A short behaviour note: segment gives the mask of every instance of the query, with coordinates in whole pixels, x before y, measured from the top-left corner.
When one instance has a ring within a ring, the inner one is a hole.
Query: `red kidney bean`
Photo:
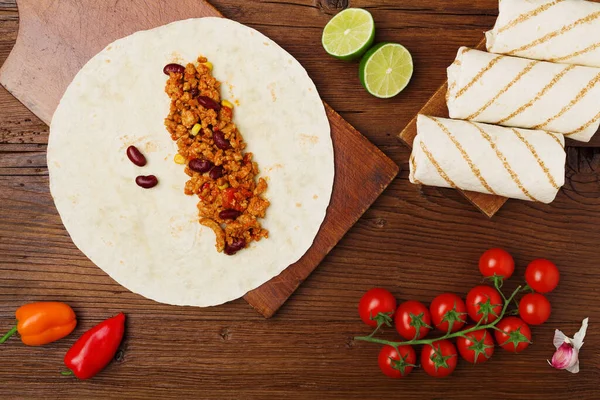
[[[214,164],[207,160],[194,159],[189,162],[188,167],[194,171],[201,173],[204,173],[210,171],[214,166]]]
[[[205,96],[198,96],[197,99],[198,103],[204,107],[204,108],[211,109],[218,111],[221,109],[221,105],[209,97]]]
[[[215,180],[223,176],[223,167],[221,166],[215,166],[210,170],[209,175],[210,178]]]
[[[158,183],[158,179],[153,175],[149,175],[147,176],[140,176],[136,177],[136,184],[141,187],[147,189],[151,188],[157,185]]]
[[[229,255],[233,255],[244,248],[246,245],[245,239],[244,238],[240,238],[233,241],[231,245],[226,245],[224,250],[225,254]]]
[[[240,214],[241,216],[241,212],[233,209],[226,209],[228,210],[224,210],[219,213],[219,218],[223,219],[224,220],[232,220],[236,219]]]
[[[223,133],[216,131],[218,132],[213,132],[213,139],[215,143],[216,146],[220,149],[225,150],[230,148],[230,141],[226,140]]]
[[[166,65],[163,69],[163,71],[166,75],[170,75],[170,73],[179,73],[183,74],[185,70],[185,67],[179,64],[173,63],[171,63]]]
[[[190,96],[193,98],[197,97],[199,94],[199,90],[196,88],[192,88],[190,91]]]
[[[126,152],[127,156],[130,160],[130,161],[136,165],[141,167],[146,165],[147,161],[145,157],[135,146],[132,145],[127,148]]]

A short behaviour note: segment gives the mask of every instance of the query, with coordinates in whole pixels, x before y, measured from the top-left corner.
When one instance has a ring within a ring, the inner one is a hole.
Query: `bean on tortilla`
[[[225,254],[229,255],[233,255],[245,247],[246,243],[244,238],[240,238],[235,240],[234,240],[231,245],[226,245],[224,249]]]
[[[207,109],[212,109],[216,111],[218,111],[221,109],[221,105],[209,97],[205,96],[198,96],[197,99],[198,103],[202,106]]]
[[[158,179],[153,175],[144,176],[140,175],[141,176],[136,177],[136,184],[141,187],[147,189],[154,187],[158,184]]]
[[[221,166],[215,166],[210,170],[209,175],[210,178],[215,180],[219,178],[223,175],[223,167]]]
[[[233,209],[226,209],[228,210],[224,210],[219,213],[219,218],[223,219],[224,220],[232,220],[236,219],[240,214],[241,216],[241,212]]]
[[[163,71],[166,75],[170,75],[170,73],[179,73],[183,74],[185,70],[185,67],[181,65],[174,63],[169,63],[171,64],[167,64],[164,68]]]
[[[230,148],[231,146],[229,142],[225,138],[223,133],[219,132],[213,132],[213,139],[215,143],[215,144],[219,149],[226,150]]]
[[[127,148],[126,153],[130,161],[136,165],[141,167],[146,165],[147,161],[145,157],[135,146],[132,145]]]
[[[188,165],[190,169],[196,172],[203,173],[210,171],[214,166],[214,164],[207,160],[194,159],[190,161]]]

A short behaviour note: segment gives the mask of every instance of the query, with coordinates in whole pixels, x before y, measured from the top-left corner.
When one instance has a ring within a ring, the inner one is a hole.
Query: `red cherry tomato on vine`
[[[451,327],[450,332],[455,332],[461,329],[466,322],[466,307],[464,302],[458,295],[450,293],[445,293],[434,298],[430,305],[431,318],[434,325],[437,329],[447,334],[449,327]]]
[[[492,248],[483,253],[479,260],[479,269],[483,276],[487,277],[498,276],[502,276],[505,281],[513,275],[515,265],[513,257],[509,253],[502,249],[498,248]]]
[[[407,345],[398,347],[398,352],[393,346],[385,345],[380,351],[378,358],[378,365],[382,372],[387,376],[393,378],[401,378],[407,376],[414,368],[416,361],[416,355],[415,351],[412,347]]]
[[[365,293],[360,300],[358,308],[360,317],[364,323],[375,328],[378,324],[378,319],[381,318],[387,319],[384,317],[378,317],[379,313],[388,314],[390,323],[396,308],[396,299],[390,292],[385,289],[379,288],[373,288]]]
[[[508,351],[518,353],[528,347],[531,341],[531,332],[529,326],[524,321],[517,317],[510,316],[502,319],[496,326],[499,330],[495,330],[494,333],[496,341],[502,348]]]
[[[537,293],[528,293],[519,301],[519,315],[525,322],[531,325],[540,325],[547,321],[551,313],[551,304],[544,295]]]
[[[401,304],[396,311],[395,322],[396,329],[401,336],[407,340],[420,339],[424,338],[429,332],[431,328],[431,319],[429,311],[426,306],[417,301],[411,300]]]
[[[450,375],[455,370],[457,363],[457,351],[455,346],[448,340],[442,340],[434,342],[430,345],[428,344],[423,347],[421,355],[421,363],[423,368],[428,375],[435,377],[444,377]]]
[[[458,337],[456,344],[459,352],[463,359],[471,363],[482,363],[488,360],[494,354],[494,342],[492,336],[488,330],[478,330],[472,332],[466,333],[464,337]],[[467,329],[472,328],[472,326],[465,328]]]
[[[558,285],[560,276],[558,269],[554,263],[544,259],[538,259],[531,262],[527,267],[525,273],[525,278],[528,285],[537,292],[544,293],[550,292]]]
[[[482,324],[487,324],[496,320],[501,312],[504,304],[501,295],[495,288],[484,285],[479,285],[470,290],[466,298],[466,306],[468,314],[475,322],[481,321]]]

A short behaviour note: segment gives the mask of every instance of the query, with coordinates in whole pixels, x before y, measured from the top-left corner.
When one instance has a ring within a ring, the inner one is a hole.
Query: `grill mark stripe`
[[[542,130],[542,132],[543,132],[549,136],[557,142],[562,149],[564,149],[564,145],[556,135],[551,133],[547,131]]]
[[[584,24],[591,22],[600,17],[600,11],[597,11],[582,18],[568,25],[564,26],[560,29],[549,33],[531,42],[516,49],[513,49],[505,54],[512,55],[524,51],[537,46],[550,40],[556,37],[560,36],[578,26]]]
[[[560,189],[555,180],[548,169],[545,164],[541,159],[533,146],[522,136],[520,132],[513,128],[512,127],[512,131],[522,143],[526,146],[529,151],[533,156],[544,173],[547,177],[552,187],[558,190]]]
[[[507,162],[506,158],[498,148],[488,133],[484,131],[481,127],[474,123],[469,121],[466,121],[475,127],[488,142],[490,146],[509,174],[514,182],[523,193],[527,197],[533,201],[539,201],[534,197],[533,197],[523,185],[517,175],[512,169],[508,162]]]
[[[473,86],[476,82],[480,80],[483,75],[487,72],[498,62],[502,59],[503,56],[498,55],[490,61],[484,68],[482,68],[468,84],[462,88],[455,94],[455,98],[457,99],[458,98]]]
[[[422,184],[419,180],[414,177],[417,167],[415,158],[413,154],[411,154],[410,158],[410,162],[412,167],[411,174],[410,173],[413,182],[417,184]]]
[[[448,129],[445,125],[440,122],[437,118],[427,117],[436,123],[437,125],[446,135],[452,142],[461,154],[463,159],[469,166],[472,172],[482,185],[488,192],[492,194],[496,194],[496,193],[487,182],[483,176],[482,176],[481,172],[473,162],[458,140],[454,136]]]
[[[498,121],[497,124],[501,125],[515,117],[523,112],[534,104],[538,101],[569,71],[575,68],[575,65],[569,65],[553,78],[532,100],[525,104],[520,107],[508,116]]]
[[[589,121],[577,129],[573,131],[566,134],[564,135],[566,136],[570,136],[579,133],[583,131],[596,122],[600,119],[600,111],[598,114]]]
[[[429,151],[423,142],[420,142],[420,146],[422,150],[427,157],[428,159],[436,169],[438,173],[451,187],[455,189],[459,189],[456,185],[443,170],[434,158],[432,154]]]
[[[555,115],[544,122],[533,127],[533,129],[542,129],[553,121],[562,116],[580,101],[600,80],[600,73],[598,73],[576,96],[575,98],[571,100],[569,104],[568,104]]]
[[[577,51],[573,53],[569,54],[565,56],[558,57],[548,60],[549,62],[553,62],[555,63],[564,61],[590,52],[600,47],[600,42],[596,42],[598,43],[593,44],[582,50]]]
[[[448,88],[446,92],[446,102],[447,100],[447,103],[451,96],[451,91],[453,91],[454,90],[456,86],[456,82],[453,82]]]
[[[565,0],[556,0],[552,2],[544,4],[537,8],[526,13],[520,15],[498,30],[498,34],[503,32],[540,14]]]
[[[504,94],[525,75],[532,70],[535,65],[539,64],[539,61],[532,61],[510,82],[504,87],[491,99],[483,106],[478,110],[472,114],[466,117],[465,119],[470,120],[474,119],[478,116],[483,112]]]

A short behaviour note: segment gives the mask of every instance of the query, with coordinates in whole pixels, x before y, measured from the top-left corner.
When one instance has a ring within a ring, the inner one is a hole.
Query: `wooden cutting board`
[[[49,123],[62,95],[78,70],[94,55],[111,42],[139,30],[149,29],[174,21],[196,17],[223,16],[206,1],[192,0],[164,1],[126,0],[105,1],[87,0],[18,0],[20,23],[17,41],[10,55],[0,70],[0,83],[45,123]],[[396,176],[399,169],[397,165],[343,119],[325,103],[326,112],[330,121],[335,157],[335,176],[332,197],[325,220],[312,246],[301,259],[272,280],[245,295],[245,300],[267,318],[272,316],[307,277]]]
[[[505,197],[474,192],[460,190],[461,194],[487,216],[491,218],[504,204],[508,199]],[[449,118],[449,113],[446,102],[447,80],[446,83],[440,87],[418,113],[426,115],[445,118]],[[417,134],[417,115],[411,121],[398,136],[401,140],[411,148],[415,137]],[[600,134],[597,133],[588,143],[579,142],[569,139],[566,140],[566,146],[575,147],[600,147]],[[484,38],[475,48],[486,52],[486,43]]]

